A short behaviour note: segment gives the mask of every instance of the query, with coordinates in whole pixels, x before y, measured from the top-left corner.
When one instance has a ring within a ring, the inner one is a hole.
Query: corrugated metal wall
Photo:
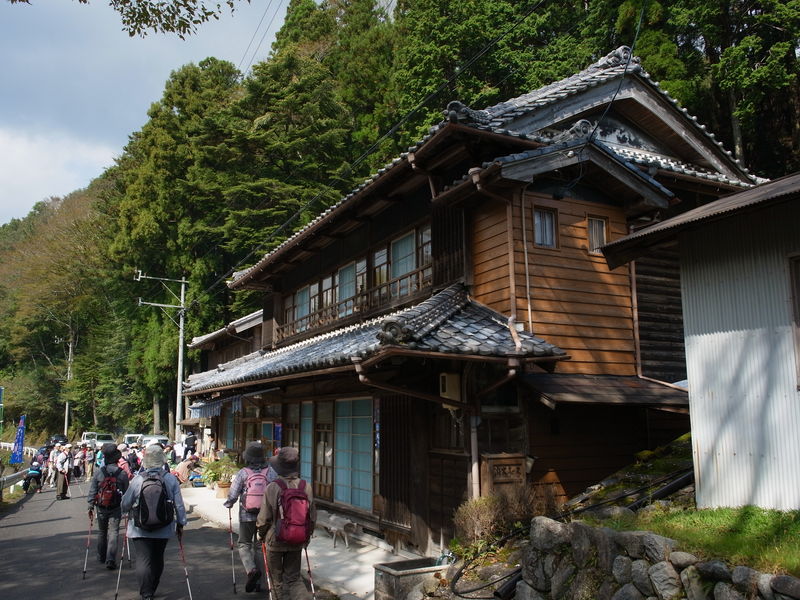
[[[741,215],[684,235],[680,238],[684,319],[698,507],[755,505],[783,510],[800,508],[800,405],[792,328],[792,297],[787,256],[800,252],[800,205],[783,204],[752,214]]]

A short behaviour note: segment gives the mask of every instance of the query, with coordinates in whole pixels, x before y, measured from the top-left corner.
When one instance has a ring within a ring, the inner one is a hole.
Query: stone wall
[[[683,598],[690,600],[800,600],[800,579],[761,573],[745,566],[732,567],[719,560],[701,561],[691,554],[679,550],[675,541],[646,531],[620,532],[605,527],[593,527],[581,522],[565,524],[543,517],[535,517],[532,522],[529,547],[522,561],[522,579],[516,589],[516,600],[669,600]]]

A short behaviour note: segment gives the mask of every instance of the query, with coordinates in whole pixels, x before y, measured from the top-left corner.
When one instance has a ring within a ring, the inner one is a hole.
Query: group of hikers
[[[140,453],[109,442],[101,448],[102,463],[94,468],[87,497],[91,533],[96,512],[98,528],[96,549],[98,562],[111,570],[120,568],[129,541],[136,559],[135,568],[141,600],[153,600],[164,568],[164,553],[169,540],[177,536],[180,554],[185,566],[182,537],[187,518],[181,491],[182,479],[178,471],[190,472],[198,457],[191,455],[177,465],[170,465],[169,448],[156,443],[142,449],[140,463],[132,469],[128,456]],[[263,581],[273,600],[305,600],[307,593],[300,574],[302,555],[314,529],[316,514],[311,490],[299,476],[299,455],[296,448],[284,447],[268,458],[265,447],[259,442],[250,442],[241,456],[246,465],[234,477],[224,504],[229,510],[239,502],[238,552],[246,574],[245,591],[260,592]],[[256,563],[256,541],[261,542],[264,561],[264,572]],[[124,540],[118,562],[119,527],[125,515]]]

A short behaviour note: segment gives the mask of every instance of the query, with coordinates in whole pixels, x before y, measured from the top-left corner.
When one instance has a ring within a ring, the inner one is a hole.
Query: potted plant
[[[221,488],[229,488],[231,481],[240,468],[232,459],[226,456],[219,460],[210,462],[205,465],[203,471],[203,478],[207,484]]]

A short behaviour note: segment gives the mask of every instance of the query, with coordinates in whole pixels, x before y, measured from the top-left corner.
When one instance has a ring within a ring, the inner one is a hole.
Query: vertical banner
[[[23,452],[25,429],[25,414],[20,419],[16,434],[16,435],[9,464],[18,464],[23,462]]]

